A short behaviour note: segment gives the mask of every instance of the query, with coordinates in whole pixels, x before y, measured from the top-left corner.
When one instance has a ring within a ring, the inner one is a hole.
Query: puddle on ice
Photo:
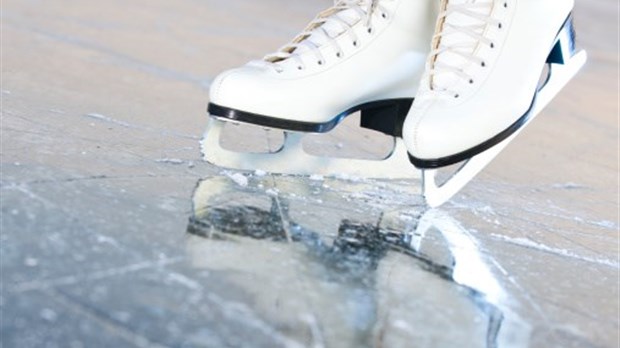
[[[195,191],[193,213],[187,231],[187,251],[194,267],[216,273],[228,284],[235,303],[242,303],[274,330],[305,347],[505,347],[526,345],[528,333],[526,326],[504,304],[506,295],[469,233],[450,217],[439,211],[426,211],[410,182],[393,183],[355,182],[335,179],[311,180],[286,176],[248,175],[248,185],[240,186],[228,177],[215,177],[199,182]]]

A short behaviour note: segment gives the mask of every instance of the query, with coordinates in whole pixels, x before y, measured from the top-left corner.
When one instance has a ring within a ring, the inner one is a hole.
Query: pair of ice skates
[[[212,83],[208,110],[211,116],[202,146],[204,158],[213,164],[230,168],[292,174],[348,175],[379,178],[410,178],[421,175],[409,162],[421,170],[424,196],[430,206],[439,206],[455,194],[494,158],[553,98],[586,62],[586,53],[576,51],[571,16],[574,0],[442,0],[440,4],[433,0],[335,0],[334,6],[322,12],[290,43],[263,59],[223,73]],[[382,162],[312,156],[303,150],[302,139],[305,133],[328,133],[347,116],[357,111],[361,112],[361,127],[378,131],[394,137],[393,151]],[[220,146],[219,140],[224,124],[231,121],[284,130],[284,145],[272,153],[235,153]],[[438,169],[463,162],[447,181],[440,185],[437,178]]]

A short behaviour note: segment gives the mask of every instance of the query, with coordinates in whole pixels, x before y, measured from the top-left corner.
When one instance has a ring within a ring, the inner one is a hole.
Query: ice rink
[[[229,172],[201,161],[199,141],[205,128],[209,84],[219,72],[272,52],[295,36],[330,0],[138,0],[76,1],[3,0],[1,4],[1,120],[0,347],[590,347],[617,347],[620,343],[618,172],[618,1],[609,0],[576,0],[575,20],[579,45],[588,51],[589,61],[582,71],[526,130],[453,200],[438,210],[426,210],[419,197],[419,182],[287,177]],[[337,148],[365,155],[376,147],[349,123],[338,133]],[[264,140],[245,135],[242,139],[257,147]]]

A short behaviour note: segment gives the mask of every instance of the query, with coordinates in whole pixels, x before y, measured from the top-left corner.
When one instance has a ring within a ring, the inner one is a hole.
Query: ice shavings
[[[229,178],[238,185],[242,187],[247,187],[248,183],[248,178],[242,174],[240,173],[226,173],[226,176]]]
[[[339,173],[334,176],[334,177],[341,180],[353,182],[364,182],[366,179],[359,177],[347,174],[348,173]]]
[[[492,234],[491,236],[511,244],[557,255],[571,258],[583,261],[612,267],[616,268],[620,268],[620,264],[616,261],[603,258],[598,258],[580,255],[566,249],[554,248],[534,241],[528,238],[515,238],[497,234]]]
[[[315,174],[314,174],[309,177],[309,179],[312,181],[322,181],[324,180],[324,176],[323,175]]]

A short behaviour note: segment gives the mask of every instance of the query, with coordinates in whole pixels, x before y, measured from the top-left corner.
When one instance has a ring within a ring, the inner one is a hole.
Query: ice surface
[[[614,30],[617,20],[610,1],[576,2],[579,36],[592,55],[589,66],[518,139],[435,218],[422,207],[416,182],[284,177],[260,172],[234,173],[201,162],[198,143],[205,126],[208,85],[219,72],[259,57],[291,39],[328,1],[165,1],[141,1],[53,1],[6,1],[2,3],[2,64],[0,180],[0,345],[4,347],[405,347],[511,347],[617,347],[619,334],[617,158],[616,49],[601,39]],[[368,156],[383,152],[383,141],[369,141],[351,123],[337,136],[316,139],[315,149]],[[266,139],[246,139],[273,147]]]

